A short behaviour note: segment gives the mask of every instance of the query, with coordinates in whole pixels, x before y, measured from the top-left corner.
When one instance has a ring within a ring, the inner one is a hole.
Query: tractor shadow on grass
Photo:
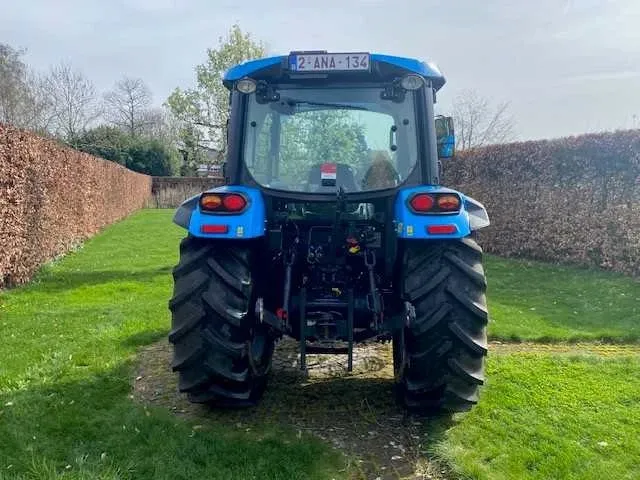
[[[104,270],[82,271],[56,271],[55,274],[44,270],[37,276],[32,284],[38,286],[38,290],[44,293],[60,293],[78,288],[86,288],[114,282],[121,283],[131,282],[144,283],[149,283],[154,281],[157,276],[170,276],[173,266],[165,266],[158,268],[153,268],[129,271],[127,270]]]
[[[186,417],[201,423],[208,423],[241,430],[257,432],[266,425],[281,427],[284,435],[312,435],[325,441],[344,453],[352,479],[450,479],[455,477],[445,467],[434,460],[430,449],[454,423],[453,417],[423,418],[410,415],[394,402],[393,377],[390,344],[379,344],[357,347],[354,353],[354,371],[349,374],[346,370],[346,355],[312,355],[308,357],[309,375],[305,377],[299,370],[296,341],[285,339],[278,344],[266,393],[257,407],[241,410],[223,410],[190,404],[185,397],[177,391],[177,377],[170,371],[171,347],[164,341],[145,348],[141,352],[134,384],[134,396],[138,401],[171,409],[176,415]]]
[[[232,479],[252,478],[269,479],[276,478],[317,479],[324,478],[328,467],[335,472],[335,463],[330,459],[323,458],[320,448],[302,448],[294,443],[266,446],[259,435],[240,431],[240,435],[207,429],[197,432],[193,422],[181,422],[165,414],[151,414],[146,406],[134,405],[125,383],[135,365],[127,361],[101,371],[75,371],[76,375],[63,375],[69,380],[41,383],[38,377],[25,387],[0,390],[0,479],[137,479]],[[283,469],[281,465],[283,459],[291,459]],[[274,433],[268,431],[270,440]]]

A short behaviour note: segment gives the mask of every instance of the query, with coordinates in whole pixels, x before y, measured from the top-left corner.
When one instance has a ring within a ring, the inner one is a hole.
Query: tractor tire
[[[180,243],[180,263],[173,269],[174,293],[168,307],[172,313],[172,329],[168,337],[174,348],[172,367],[179,375],[179,390],[187,394],[189,400],[194,403],[204,403],[219,407],[246,407],[255,405],[264,392],[274,349],[274,337],[267,326],[257,320],[256,305],[258,297],[255,279],[251,269],[254,263],[254,249],[246,243],[230,241],[209,241],[189,236]]]
[[[484,363],[487,352],[487,339],[486,328],[488,321],[485,293],[486,283],[482,262],[482,248],[470,237],[459,240],[425,242],[419,241],[408,241],[404,246],[401,283],[403,296],[409,307],[409,325],[396,331],[393,336],[394,364],[397,397],[407,409],[426,414],[467,411],[478,401],[479,388],[484,382]]]

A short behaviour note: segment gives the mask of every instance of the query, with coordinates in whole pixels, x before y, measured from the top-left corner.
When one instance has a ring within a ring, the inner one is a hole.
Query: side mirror
[[[452,117],[436,116],[435,119],[435,124],[438,153],[438,158],[452,158],[455,153],[455,140],[454,123]]]

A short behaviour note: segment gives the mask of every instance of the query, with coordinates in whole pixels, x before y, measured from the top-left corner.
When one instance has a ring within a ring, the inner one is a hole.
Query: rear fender
[[[188,230],[189,234],[195,237],[217,239],[248,239],[261,237],[265,235],[265,205],[261,192],[255,188],[231,185],[232,186],[221,186],[210,189],[203,193],[242,193],[247,199],[249,204],[246,210],[239,214],[217,214],[200,211],[199,201],[201,194],[196,195],[183,202],[176,212],[173,219],[174,223]],[[227,233],[221,233],[211,234],[202,232],[202,225],[226,225],[228,229]]]
[[[466,237],[472,232],[488,226],[490,222],[485,208],[481,203],[455,190],[437,186],[420,186],[400,189],[395,200],[394,213],[394,221],[398,238],[427,239],[453,239]],[[452,214],[417,214],[412,212],[407,205],[409,198],[416,193],[455,193],[462,199],[460,212]],[[457,232],[449,234],[429,234],[427,228],[432,225],[455,225]]]

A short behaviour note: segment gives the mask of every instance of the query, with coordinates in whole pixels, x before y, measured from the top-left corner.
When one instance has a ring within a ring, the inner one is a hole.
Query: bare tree
[[[514,128],[514,120],[508,111],[509,103],[505,102],[492,106],[488,99],[481,97],[475,90],[467,90],[460,93],[453,101],[453,111],[456,135],[456,149],[462,150],[510,141],[515,137]]]
[[[169,144],[176,144],[179,140],[180,122],[168,109],[160,107],[146,109],[142,116],[142,121],[141,135],[149,138],[153,138],[161,140]]]
[[[43,76],[33,71],[22,61],[21,56],[25,54],[25,50],[16,49],[6,44],[0,44],[0,122],[31,130],[41,134],[47,134],[52,120],[52,102],[44,87],[44,80]]]
[[[104,95],[107,112],[107,118],[111,123],[127,132],[133,137],[142,133],[149,119],[150,114],[149,110],[152,100],[152,96],[150,91],[146,84],[140,79],[126,77],[116,83],[115,89]]]
[[[47,125],[49,102],[46,96],[42,95],[40,77],[31,71],[21,59],[25,52],[24,50],[17,50],[6,44],[0,44],[0,122],[9,124],[19,127],[39,131],[45,130]]]
[[[0,122],[16,125],[21,123],[21,119],[24,101],[27,94],[26,76],[27,68],[20,58],[25,52],[21,50],[17,50],[6,44],[0,44]]]
[[[46,78],[40,74],[35,72],[31,72],[27,75],[26,82],[28,94],[25,99],[22,117],[23,119],[22,126],[30,130],[43,135],[49,134],[54,118],[53,103],[46,90]]]
[[[52,117],[52,129],[54,133],[60,136],[72,144],[81,132],[85,130],[101,113],[97,100],[96,90],[92,82],[81,73],[67,64],[62,63],[51,68],[50,72],[44,81],[44,91],[51,101]]]

